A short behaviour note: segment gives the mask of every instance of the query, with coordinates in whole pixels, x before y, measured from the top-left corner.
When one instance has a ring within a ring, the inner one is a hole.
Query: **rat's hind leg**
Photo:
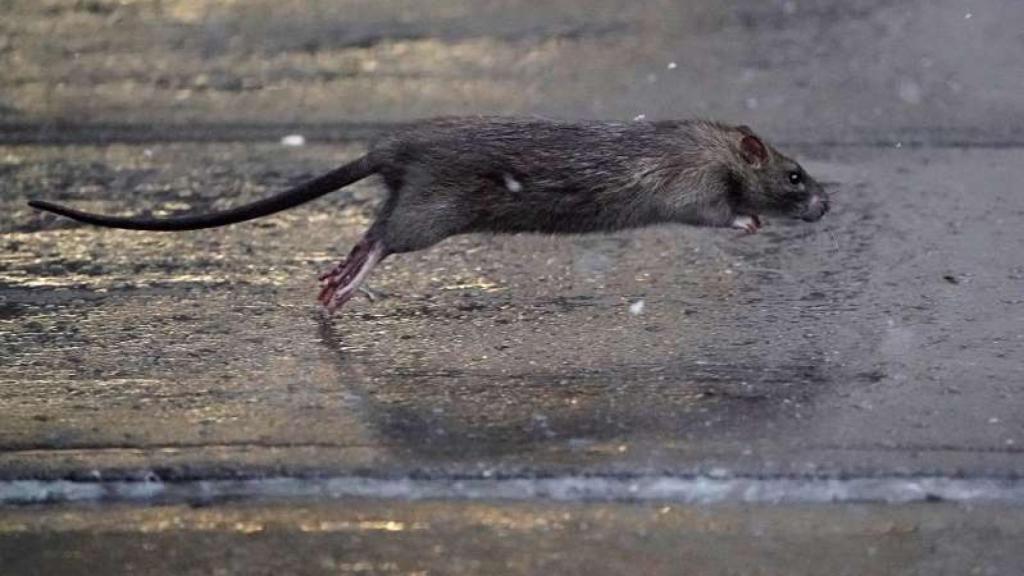
[[[379,212],[377,219],[352,250],[347,257],[330,270],[319,277],[321,288],[318,300],[326,309],[328,313],[332,313],[346,303],[353,296],[374,266],[387,255],[394,252],[386,247],[383,231],[387,217],[393,210],[398,196],[398,192],[403,186],[404,179],[401,173],[389,169],[381,172],[388,190],[388,194]],[[367,290],[368,297],[372,298]]]
[[[420,182],[414,186],[409,184],[404,174],[384,171],[382,175],[389,190],[389,194],[379,212],[375,222],[343,262],[321,276],[322,289],[318,299],[331,313],[351,298],[374,266],[388,255],[424,249],[448,237],[468,229],[467,213],[456,206],[456,195],[445,189],[436,186],[428,179],[420,178]]]
[[[331,314],[344,304],[353,296],[374,266],[384,258],[387,254],[384,243],[370,230],[352,250],[347,258],[332,269],[320,276],[322,287],[318,300]]]

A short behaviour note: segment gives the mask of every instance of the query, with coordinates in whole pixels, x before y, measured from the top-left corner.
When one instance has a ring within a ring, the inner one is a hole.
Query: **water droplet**
[[[906,103],[913,105],[919,104],[922,99],[922,90],[919,84],[910,79],[905,79],[901,81],[898,91],[899,97]]]

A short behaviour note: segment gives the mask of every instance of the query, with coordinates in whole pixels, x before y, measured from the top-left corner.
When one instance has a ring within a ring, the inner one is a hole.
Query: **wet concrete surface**
[[[192,487],[217,478],[412,479],[444,486],[466,480],[703,478],[760,481],[923,478],[1016,483],[1024,472],[1024,316],[1024,195],[1022,27],[1024,12],[1013,2],[570,2],[400,2],[0,2],[0,181],[0,482],[73,480],[83,486],[119,480]],[[316,276],[347,252],[367,224],[381,193],[372,179],[284,214],[220,230],[167,235],[93,229],[29,210],[24,201],[38,196],[104,212],[174,214],[234,206],[307,179],[363,152],[369,139],[402,120],[457,111],[609,118],[707,116],[752,124],[833,187],[833,211],[817,225],[771,221],[759,235],[672,226],[593,237],[466,236],[384,262],[369,280],[381,299],[356,301],[329,320],[315,306]],[[302,538],[294,517],[259,543],[229,529],[164,533],[158,546],[169,566],[182,548],[238,546],[241,572],[293,544],[363,550],[369,572],[434,572],[433,564],[381,565],[396,544],[428,557],[439,543],[460,543],[467,574],[493,559],[508,572],[615,573],[616,559],[650,560],[652,574],[702,553],[701,541],[736,542],[681,525],[659,526],[642,506],[611,503],[499,503],[486,496],[480,502],[433,504],[370,501],[356,506],[407,522],[440,513],[442,528],[414,540]],[[964,573],[1011,573],[1015,556],[1000,556],[1020,529],[1018,510],[932,506],[688,510],[750,525],[803,526],[800,536],[771,537],[755,555],[787,563],[819,549],[818,562],[845,562],[890,536],[817,538],[828,517],[839,532],[866,518],[916,518],[917,534],[869,563],[932,574],[923,549]],[[110,569],[151,548],[143,517],[277,517],[287,505],[236,509],[222,504],[205,509],[108,507],[6,508],[0,512],[0,551],[29,550],[29,560],[61,541],[83,559],[124,544]],[[519,565],[514,549],[551,546],[546,528],[509,544],[469,520],[472,510],[539,518],[561,513],[595,515],[595,531],[567,534],[559,545],[589,552]],[[340,504],[306,504],[326,522],[356,522]],[[791,564],[761,573],[809,573],[817,564]],[[986,536],[994,553],[980,562],[971,550]],[[308,146],[282,147],[280,137],[305,133]],[[722,573],[759,573],[757,566],[725,564]],[[93,518],[97,531],[75,528],[75,518]],[[121,522],[124,531],[103,531],[104,522]]]
[[[92,506],[19,509],[0,518],[0,563],[16,574],[323,574],[680,574],[727,574],[848,575],[871,574],[1015,574],[1020,565],[1021,509],[1000,507],[964,507],[948,504],[894,506],[854,505],[824,507],[717,506],[696,508],[669,503],[580,505],[423,502],[408,504],[369,500],[350,500],[334,503],[284,502],[227,504],[216,508]]]
[[[672,226],[605,236],[466,236],[387,261],[370,282],[384,297],[376,302],[358,301],[328,321],[314,305],[316,273],[345,251],[363,229],[377,193],[371,183],[264,221],[215,231],[167,235],[93,229],[31,212],[22,205],[29,192],[53,188],[50,197],[105,211],[166,213],[213,208],[258,197],[359,153],[359,148],[179,144],[82,148],[10,147],[1,150],[7,170],[2,268],[5,426],[0,431],[0,468],[7,477],[62,477],[82,468],[116,476],[160,467],[163,477],[278,473],[397,474],[703,473],[721,467],[738,474],[921,474],[1015,476],[1020,473],[1022,376],[1020,361],[1024,234],[1014,225],[1024,210],[1016,188],[1023,154],[1017,149],[887,149],[843,147],[803,151],[809,170],[836,184],[836,212],[815,226],[772,221],[759,236]],[[123,196],[126,184],[146,193]]]

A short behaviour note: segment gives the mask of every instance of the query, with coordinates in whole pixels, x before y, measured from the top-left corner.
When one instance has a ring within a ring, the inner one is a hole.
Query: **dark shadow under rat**
[[[265,216],[302,204],[377,173],[382,177],[388,193],[373,223],[345,260],[321,276],[320,302],[332,313],[352,297],[375,265],[389,255],[423,249],[454,235],[475,232],[509,233],[536,232],[552,234],[606,232],[663,223],[743,229],[753,234],[761,227],[761,215],[793,217],[809,222],[819,220],[829,209],[828,194],[793,160],[781,154],[746,127],[701,120],[646,122],[569,122],[530,118],[486,117],[455,117],[421,121],[382,140],[362,157],[310,181],[266,199],[232,209],[208,214],[156,219],[107,216],[83,212],[49,202],[32,200],[30,206],[98,226],[151,231],[182,231],[223,226]]]

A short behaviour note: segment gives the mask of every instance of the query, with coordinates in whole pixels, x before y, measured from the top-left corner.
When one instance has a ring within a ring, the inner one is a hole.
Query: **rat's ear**
[[[760,138],[752,133],[745,133],[740,142],[740,148],[742,156],[747,163],[755,167],[759,167],[768,162],[768,152],[766,147]]]

